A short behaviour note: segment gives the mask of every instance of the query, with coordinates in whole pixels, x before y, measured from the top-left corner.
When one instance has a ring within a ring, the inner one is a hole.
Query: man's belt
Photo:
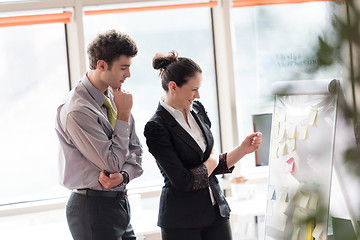
[[[73,192],[78,194],[85,195],[89,197],[99,197],[120,198],[126,196],[126,191],[106,191],[87,189],[74,189]]]

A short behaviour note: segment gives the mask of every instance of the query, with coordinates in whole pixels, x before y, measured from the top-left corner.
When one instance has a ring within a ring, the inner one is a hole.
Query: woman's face
[[[175,83],[175,88],[172,89],[174,104],[176,109],[181,110],[187,109],[189,110],[194,100],[200,98],[199,91],[200,85],[201,87],[202,78],[202,74],[198,72],[196,72],[196,74],[192,77],[188,78],[188,82],[180,87],[178,87]]]

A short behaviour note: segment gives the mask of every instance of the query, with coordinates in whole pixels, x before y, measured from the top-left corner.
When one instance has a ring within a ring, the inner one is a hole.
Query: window
[[[69,91],[68,74],[63,23],[35,25],[16,27],[6,27],[0,28],[0,35],[5,37],[0,38],[0,51],[2,56],[0,62],[0,83],[2,91],[0,98],[0,109],[1,113],[0,124],[1,139],[0,137],[1,155],[0,168],[2,172],[0,176],[0,190],[3,194],[0,200],[0,205],[15,202],[19,202],[56,197],[64,193],[58,182],[58,164],[58,142],[54,128],[55,122],[56,109],[64,95]]]
[[[186,9],[132,13],[84,16],[84,29],[86,46],[95,37],[97,33],[113,28],[128,34],[133,38],[138,47],[138,55],[133,59],[133,63],[131,69],[132,76],[124,83],[124,88],[132,93],[134,97],[134,105],[132,111],[135,117],[136,123],[137,133],[144,147],[144,153],[143,164],[144,172],[143,176],[137,179],[130,184],[135,185],[140,184],[143,186],[157,182],[161,182],[162,178],[152,156],[147,150],[145,139],[143,135],[144,126],[154,113],[158,105],[160,97],[163,93],[161,86],[161,82],[157,71],[152,68],[152,59],[156,52],[160,52],[166,55],[170,50],[176,50],[180,56],[190,57],[200,65],[203,71],[203,79],[202,86],[200,90],[200,99],[204,104],[212,122],[212,129],[216,143],[219,145],[219,136],[217,110],[217,104],[215,84],[215,76],[211,28],[210,12],[209,8],[196,8],[192,9]]]
[[[235,46],[234,46],[236,100],[238,125],[240,130],[240,139],[253,130],[252,115],[264,113],[272,113],[273,99],[271,95],[271,84],[277,81],[302,80],[341,78],[341,65],[337,64],[317,71],[313,71],[318,65],[318,60],[316,54],[319,36],[326,37],[333,33],[332,14],[337,14],[339,7],[339,3],[329,2],[312,2],[308,3],[245,7],[233,8],[231,18],[234,25]],[[244,166],[256,166],[253,162],[243,162]]]

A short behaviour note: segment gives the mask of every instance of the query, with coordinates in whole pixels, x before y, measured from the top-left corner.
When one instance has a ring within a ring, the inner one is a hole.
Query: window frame
[[[64,22],[66,41],[66,47],[68,54],[68,69],[69,73],[70,89],[73,88],[86,70],[85,48],[83,18],[78,16],[85,16],[84,7],[93,5],[124,4],[129,3],[133,4],[135,1],[125,0],[120,1],[112,0],[71,0],[67,1],[59,0],[51,0],[47,1],[38,1],[7,3],[3,3],[0,13],[4,13],[9,16],[5,18],[10,22],[11,18],[16,19],[21,15],[23,22],[13,23],[8,26],[15,26],[37,24],[43,24],[52,23],[54,17],[59,22]],[[5,204],[0,206],[0,217],[39,212],[64,208],[68,197],[44,200],[36,200],[28,202]],[[160,10],[165,10],[171,8],[207,7],[210,9],[219,5],[216,1],[186,1],[189,3],[177,4],[177,0],[170,1],[171,5],[164,5],[164,3],[169,4],[169,1],[161,0],[164,7],[160,7]],[[162,183],[160,181],[158,186],[146,186],[139,188],[129,189],[129,194],[139,194],[143,197],[149,197],[160,196]],[[137,3],[154,3],[154,0],[136,0]],[[64,13],[52,13],[54,9],[64,8]],[[34,15],[24,15],[24,12],[34,11]],[[47,12],[50,14],[35,14],[36,11]],[[217,83],[217,72],[215,69],[215,80]],[[221,138],[221,129],[219,125],[219,133]],[[150,6],[147,10],[154,10]],[[223,141],[220,138],[220,147]],[[217,62],[216,58],[213,62]],[[218,111],[220,109],[218,104]],[[37,20],[44,19],[41,21]]]
[[[234,100],[235,92],[233,56],[233,46],[230,13],[231,8],[236,7],[237,1],[228,0],[216,1],[204,0],[194,1],[186,1],[188,3],[198,3],[215,2],[211,8],[211,16],[213,35],[213,41],[215,66],[219,121],[220,143],[222,152],[228,151],[239,144],[238,139],[238,135],[242,135],[238,128],[237,123],[236,104]],[[1,3],[0,13],[20,16],[22,11],[36,10],[49,10],[61,8],[72,13],[70,22],[64,24],[67,40],[67,48],[69,53],[69,71],[71,83],[71,89],[81,77],[86,70],[85,48],[83,23],[84,7],[94,5],[137,4],[152,4],[155,0],[64,0],[49,0],[47,1],[36,1],[14,2]],[[39,211],[40,207],[19,207],[21,204],[13,204],[17,206],[0,206],[0,216],[8,216],[12,211],[15,215],[20,213],[15,209],[21,209],[22,214],[27,209],[33,209],[30,211]],[[51,202],[41,201],[37,202],[42,206],[40,210],[49,209],[45,206],[52,208],[64,207],[63,202],[59,203],[50,203],[54,200],[48,200]],[[157,2],[164,5],[171,3],[175,5],[185,1],[176,0],[169,1],[163,0]],[[156,189],[150,192],[143,188],[142,195],[151,194],[159,194],[160,190]],[[289,0],[282,3],[289,3]],[[263,0],[262,3],[267,2]]]

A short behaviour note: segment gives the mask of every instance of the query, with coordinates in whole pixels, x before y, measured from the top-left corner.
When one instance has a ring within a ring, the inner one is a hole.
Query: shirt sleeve
[[[227,153],[224,153],[219,155],[219,163],[218,165],[213,172],[215,174],[219,174],[232,173],[235,167],[233,166],[229,169],[227,165]]]
[[[69,113],[66,123],[66,130],[72,142],[85,158],[101,170],[104,169],[111,173],[116,172],[120,172],[127,161],[130,154],[129,147],[130,147],[131,131],[130,124],[124,121],[117,120],[113,134],[110,138],[105,132],[104,127],[93,117],[78,111]],[[133,165],[136,164],[130,160],[128,164]],[[132,140],[137,140],[134,135]]]
[[[194,183],[192,189],[193,190],[198,190],[200,189],[209,187],[209,181],[207,167],[203,164],[202,163],[199,167],[191,169],[190,170],[194,176]]]
[[[130,181],[142,175],[143,171],[142,166],[142,157],[143,151],[142,146],[138,137],[136,133],[135,128],[135,122],[132,115],[131,116],[131,122],[134,123],[130,125],[130,129],[129,150],[129,154],[124,164],[123,165],[121,170],[127,172],[129,176]],[[117,120],[121,122],[123,121],[119,120]]]
[[[146,142],[150,152],[155,158],[159,167],[163,174],[167,176],[173,186],[178,189],[185,192],[195,190],[202,188],[205,188],[209,186],[206,166],[202,164],[192,169],[189,169],[185,167],[178,156],[174,147],[171,143],[170,135],[168,131],[160,124],[153,121],[149,121],[145,127],[144,134],[146,138]]]

